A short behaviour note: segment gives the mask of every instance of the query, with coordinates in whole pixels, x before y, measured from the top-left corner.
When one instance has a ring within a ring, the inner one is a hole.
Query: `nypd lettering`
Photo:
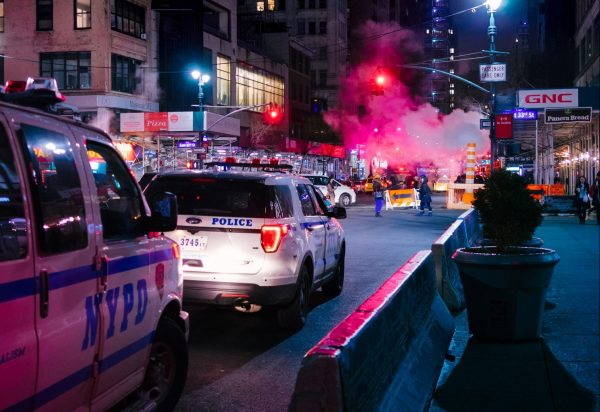
[[[242,218],[212,218],[212,225],[240,227],[252,227],[253,222],[252,219]]]
[[[136,325],[140,324],[144,320],[148,305],[148,299],[147,284],[145,279],[139,279],[135,287],[133,283],[127,283],[121,287],[117,287],[107,290],[106,295],[106,302],[108,309],[109,317],[106,335],[106,339],[113,337],[117,329],[120,333],[127,331],[131,324]],[[104,294],[97,293],[91,296],[87,296],[84,303],[86,314],[86,323],[84,337],[82,343],[82,350],[95,346],[99,322],[99,309]],[[117,311],[121,313],[120,322],[117,322]],[[122,302],[122,310],[118,310],[119,302]]]

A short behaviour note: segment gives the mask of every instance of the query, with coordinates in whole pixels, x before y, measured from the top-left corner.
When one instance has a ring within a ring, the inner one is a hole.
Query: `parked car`
[[[188,314],[182,310],[182,285],[178,245],[159,233],[174,229],[177,221],[176,197],[163,191],[157,191],[147,201],[109,136],[99,129],[27,106],[46,107],[56,102],[55,91],[44,92],[39,86],[20,98],[20,91],[13,91],[10,100],[13,104],[0,102],[0,212],[0,410],[28,410],[41,409],[51,411],[108,410],[130,398],[138,410],[172,410],[184,389],[188,365],[187,339],[189,324]]]
[[[342,206],[346,207],[351,204],[356,202],[356,192],[349,186],[343,184],[339,181],[333,178],[333,182],[335,198],[336,199],[332,199],[333,203],[336,204],[338,203]],[[315,186],[320,188],[323,193],[327,194],[327,189],[328,177],[320,175],[304,175],[304,177],[308,178]]]
[[[309,180],[297,175],[271,172],[203,171],[171,172],[155,176],[144,193],[149,196],[168,190],[177,195],[179,214],[177,228],[164,234],[180,244],[183,266],[185,302],[233,307],[241,311],[252,312],[266,306],[276,307],[280,326],[287,329],[299,329],[305,324],[309,309],[309,299],[311,292],[320,287],[326,295],[333,297],[341,293],[344,280],[345,244],[344,232],[337,219],[346,217],[345,208],[337,207],[329,211],[318,192]]]

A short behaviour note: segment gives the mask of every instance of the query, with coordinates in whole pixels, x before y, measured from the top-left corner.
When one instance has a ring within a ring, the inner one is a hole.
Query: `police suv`
[[[2,96],[2,100],[38,106],[41,110],[0,102],[0,410],[46,410],[51,411],[106,410],[117,404],[136,409],[173,409],[182,391],[187,371],[188,314],[182,311],[182,279],[178,245],[159,233],[174,229],[176,222],[176,199],[171,193],[157,193],[147,202],[126,165],[106,134],[85,124],[46,113],[48,106],[61,100],[54,91],[32,88],[20,93]]]
[[[344,278],[345,241],[343,229],[336,218],[346,218],[345,208],[337,207],[328,211],[320,194],[308,179],[300,176],[273,172],[215,171],[204,170],[166,173],[155,176],[145,190],[147,197],[168,190],[177,196],[179,215],[176,230],[164,234],[175,240],[181,248],[184,279],[185,302],[232,306],[243,311],[253,311],[263,306],[277,306],[279,323],[283,328],[298,329],[304,325],[308,313],[310,293],[320,287],[325,294],[333,297],[341,294]]]

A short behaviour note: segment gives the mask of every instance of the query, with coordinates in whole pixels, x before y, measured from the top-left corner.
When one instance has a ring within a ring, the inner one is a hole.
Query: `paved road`
[[[384,218],[374,218],[372,207],[363,204],[348,209],[348,219],[342,221],[347,237],[346,278],[344,292],[337,298],[327,301],[319,291],[314,295],[307,325],[301,331],[291,334],[278,331],[273,311],[250,315],[227,310],[186,307],[191,314],[190,355],[190,368],[184,395],[178,406],[178,411],[222,411],[233,410],[279,412],[287,410],[292,394],[298,369],[306,351],[369,296],[403,263],[418,250],[430,248],[430,244],[453,222],[460,212],[436,208],[432,217],[416,216],[416,210],[400,210],[384,212]],[[441,206],[442,198],[437,196],[433,206]]]

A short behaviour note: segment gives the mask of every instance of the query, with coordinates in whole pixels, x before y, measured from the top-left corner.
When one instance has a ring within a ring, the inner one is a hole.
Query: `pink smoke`
[[[414,71],[396,67],[406,61],[405,57],[419,55],[422,50],[422,43],[414,32],[404,29],[395,23],[380,24],[369,21],[359,31],[360,37],[366,39],[362,54],[364,60],[350,69],[348,75],[341,79],[339,103],[337,107],[326,114],[325,119],[331,127],[342,135],[346,147],[353,150],[359,145],[366,145],[366,160],[376,156],[385,158],[391,166],[406,165],[431,166],[450,170],[452,177],[460,173],[467,143],[472,142],[477,143],[477,151],[480,156],[489,150],[488,131],[479,130],[479,121],[483,116],[479,112],[456,109],[448,115],[442,115],[428,103],[421,103],[417,94],[414,98],[410,84],[415,76]],[[372,95],[370,81],[378,73],[385,75],[387,83],[382,96]],[[381,36],[376,33],[391,33]]]

